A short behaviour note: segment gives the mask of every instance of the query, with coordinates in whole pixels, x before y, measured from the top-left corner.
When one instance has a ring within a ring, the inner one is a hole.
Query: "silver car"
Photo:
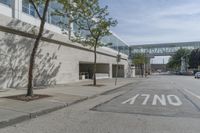
[[[200,72],[196,72],[195,74],[195,78],[198,78],[199,80],[200,76]]]

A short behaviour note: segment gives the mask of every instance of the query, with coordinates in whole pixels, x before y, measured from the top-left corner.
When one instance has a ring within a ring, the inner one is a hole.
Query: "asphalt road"
[[[0,128],[0,133],[200,133],[200,80],[194,78],[189,76],[153,76],[146,79],[142,79],[138,82],[109,93],[97,97],[55,112],[19,124],[1,129]]]
[[[200,103],[200,96],[196,95],[197,92],[200,92],[200,80],[196,80],[190,77],[163,77],[157,76],[159,77],[154,77],[141,83],[136,87],[132,90],[127,92],[127,93],[116,98],[114,98],[104,104],[97,106],[93,110],[104,112],[112,112],[123,113],[136,114],[147,115],[152,116],[152,115],[156,116],[175,117],[189,117],[200,118],[200,106],[198,106],[198,102]],[[194,98],[197,98],[199,101],[195,102]]]

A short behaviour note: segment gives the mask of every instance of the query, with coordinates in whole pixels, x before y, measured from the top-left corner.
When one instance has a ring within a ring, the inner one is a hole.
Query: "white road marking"
[[[181,106],[182,104],[182,103],[179,97],[175,95],[166,95],[162,94],[161,96],[154,94],[153,96],[152,94],[153,102],[152,100],[152,105],[157,105],[159,102],[162,106],[166,106],[167,105],[167,101],[168,101],[169,105],[177,106]],[[140,96],[141,97],[145,97],[142,103],[140,104],[142,105],[146,105],[148,102],[151,96],[150,94],[136,94],[134,97],[130,98],[127,100],[121,103],[122,104],[127,104],[127,103],[131,104],[131,105],[135,103],[136,99]],[[142,101],[139,98],[140,102]]]
[[[157,96],[159,95],[154,95],[154,96],[153,100],[152,105],[157,105],[157,101],[158,101],[164,106],[166,106],[166,99],[164,95],[161,95],[161,97]]]
[[[178,96],[174,95],[167,95],[167,97],[169,104],[173,105],[174,106],[178,106],[182,105],[182,103]],[[173,101],[172,98],[173,96],[176,101]]]
[[[187,89],[182,89],[184,90],[190,94],[194,96],[199,99],[200,99],[200,96],[195,94],[195,93],[192,92]]]
[[[126,103],[130,102],[130,104],[134,104],[135,100],[139,95],[138,93],[137,95],[136,95],[133,97],[123,102],[122,103],[122,104],[126,104]]]
[[[146,105],[149,98],[150,98],[150,94],[141,94],[141,96],[145,97],[145,98],[142,104],[145,105]]]

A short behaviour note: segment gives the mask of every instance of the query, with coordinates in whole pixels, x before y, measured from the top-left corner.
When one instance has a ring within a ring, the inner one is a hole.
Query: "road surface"
[[[52,113],[27,121],[20,123],[16,125],[0,129],[0,133],[200,133],[200,80],[194,78],[189,76],[152,76],[146,79],[142,79],[138,82],[100,96],[85,101]]]

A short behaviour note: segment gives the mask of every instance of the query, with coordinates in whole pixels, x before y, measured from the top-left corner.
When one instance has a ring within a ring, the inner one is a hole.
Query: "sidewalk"
[[[11,89],[7,91],[3,92],[0,92],[0,128],[14,124],[26,120],[54,111],[68,106],[87,99],[91,98],[118,88],[133,82],[137,80],[133,78],[128,78],[126,79],[118,79],[118,82],[116,87],[114,84],[114,79],[102,79],[97,81],[98,84],[105,85],[100,87],[87,86],[87,85],[92,83],[92,81],[82,81],[74,83],[72,83],[64,85],[59,85],[52,87],[44,89],[40,89],[34,90],[35,95],[36,94],[44,94],[52,96],[50,97],[29,102],[14,100],[3,98],[2,97],[21,94],[26,94],[26,90],[24,89]]]

